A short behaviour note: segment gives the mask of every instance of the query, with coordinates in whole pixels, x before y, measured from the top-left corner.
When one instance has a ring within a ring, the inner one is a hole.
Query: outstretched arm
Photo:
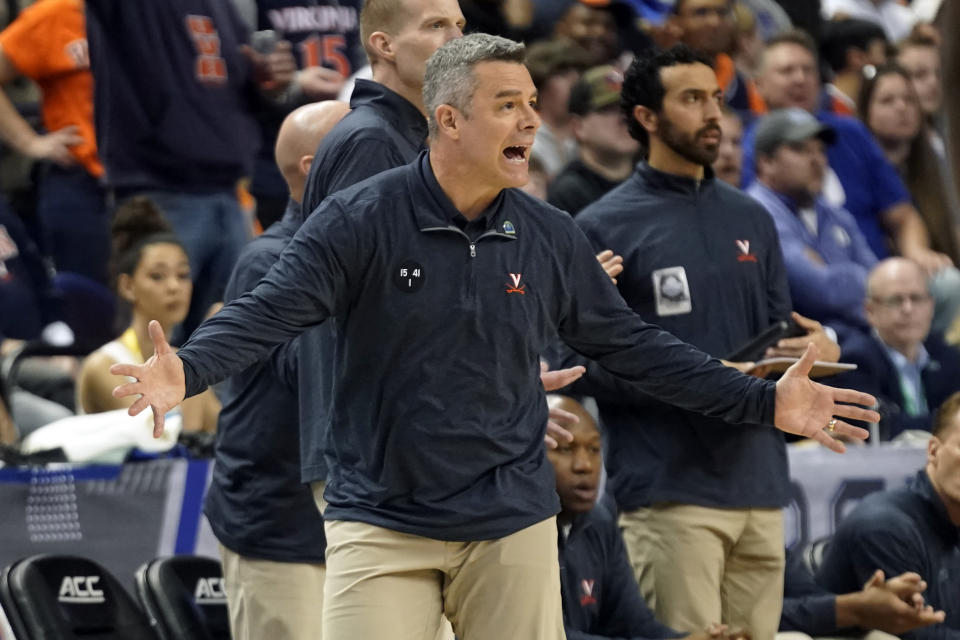
[[[829,388],[810,381],[808,375],[817,355],[816,346],[809,347],[803,356],[776,385],[744,375],[654,326],[647,324],[629,308],[609,282],[606,274],[597,266],[588,241],[574,228],[572,254],[566,261],[568,290],[564,301],[563,320],[558,328],[561,338],[574,350],[595,361],[611,373],[637,385],[642,392],[684,409],[718,417],[730,423],[771,424],[784,431],[814,438],[835,451],[843,452],[843,445],[822,431],[829,426],[837,432],[859,439],[867,438],[867,431],[849,425],[833,417],[871,421],[879,418],[875,412],[841,403],[874,404],[872,396],[854,391]]]
[[[114,374],[134,377],[136,382],[120,386],[113,393],[117,397],[139,394],[143,396],[130,407],[130,414],[135,415],[150,405],[154,411],[155,435],[162,433],[164,413],[174,407],[186,396],[196,395],[208,386],[265,358],[273,348],[286,342],[344,308],[351,291],[356,290],[372,241],[363,241],[355,233],[351,217],[339,211],[339,203],[331,198],[324,206],[326,213],[308,220],[283,252],[275,265],[254,290],[231,302],[201,325],[179,353],[173,353],[161,336],[150,332],[156,348],[155,356],[142,365],[116,365],[111,370]]]

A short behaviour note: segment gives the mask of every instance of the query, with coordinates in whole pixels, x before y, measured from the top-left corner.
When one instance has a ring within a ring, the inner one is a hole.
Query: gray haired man
[[[776,384],[743,375],[643,321],[628,309],[569,216],[516,189],[527,181],[527,161],[537,126],[536,91],[523,62],[523,45],[479,33],[446,43],[428,62],[423,98],[430,116],[431,148],[409,165],[385,172],[329,197],[306,222],[256,289],[215,314],[177,354],[171,351],[156,323],[151,325],[157,355],[144,365],[116,365],[113,372],[137,379],[114,390],[117,396],[141,394],[130,412],[152,407],[156,433],[162,432],[164,414],[189,395],[264,356],[274,346],[329,318],[338,324],[334,398],[327,417],[327,558],[323,635],[328,640],[415,640],[434,636],[442,610],[461,639],[563,640],[555,516],[559,509],[553,473],[542,442],[548,415],[542,384],[535,373],[539,356],[556,336],[616,374],[638,384],[644,391],[696,411],[764,424],[814,437],[836,450],[844,449],[823,428],[864,438],[866,433],[832,417],[874,420],[875,413],[839,402],[871,404],[870,395],[820,386],[806,376],[816,354],[815,347]]]

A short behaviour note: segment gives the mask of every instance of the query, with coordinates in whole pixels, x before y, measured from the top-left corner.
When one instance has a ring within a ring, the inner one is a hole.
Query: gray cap
[[[836,135],[834,129],[818,121],[815,116],[800,108],[789,108],[774,111],[761,119],[756,128],[754,147],[756,154],[768,155],[781,145],[802,142],[814,137],[820,138],[824,143],[829,145],[835,143]]]

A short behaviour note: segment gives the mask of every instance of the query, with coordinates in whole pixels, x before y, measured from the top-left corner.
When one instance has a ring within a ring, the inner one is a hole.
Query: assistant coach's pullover
[[[245,556],[283,562],[324,563],[326,543],[323,521],[316,507],[311,487],[301,482],[300,427],[296,373],[300,343],[297,339],[276,348],[270,355],[224,381],[218,394],[223,404],[218,421],[216,455],[210,484],[205,501],[204,511],[216,537],[226,548]],[[276,261],[300,225],[300,206],[291,199],[284,217],[247,245],[242,252],[224,293],[224,301],[230,301],[253,289]]]
[[[745,376],[642,321],[624,305],[584,238],[567,215],[515,189],[503,190],[480,218],[467,223],[438,185],[425,152],[411,165],[388,171],[332,196],[303,225],[272,270],[252,292],[231,303],[202,325],[179,353],[183,360],[188,396],[265,356],[270,348],[329,318],[337,323],[337,345],[326,449],[329,465],[326,520],[352,520],[437,539],[461,541],[501,538],[558,513],[553,471],[542,444],[548,413],[539,376],[539,355],[555,336],[656,396],[692,410],[707,411],[733,422],[772,423],[776,392],[773,384]],[[318,453],[304,450],[306,465]]]
[[[702,180],[667,174],[642,163],[628,180],[579,214],[576,221],[597,250],[611,249],[625,260],[616,285],[629,307],[644,318],[717,358],[724,358],[766,328],[790,314],[790,297],[777,233],[769,214],[754,199],[714,178],[709,166]],[[660,398],[637,393],[593,365],[585,377],[586,392],[596,396],[610,443],[607,465],[612,489],[620,509],[635,509],[659,502],[673,502],[711,507],[781,507],[786,503],[789,481],[783,433],[756,424],[725,428],[721,421],[676,407]]]
[[[594,509],[573,519],[572,525],[566,533],[561,528],[558,545],[564,623],[567,640],[634,640],[680,638],[687,635],[658,622],[640,593],[615,516],[599,503]]]

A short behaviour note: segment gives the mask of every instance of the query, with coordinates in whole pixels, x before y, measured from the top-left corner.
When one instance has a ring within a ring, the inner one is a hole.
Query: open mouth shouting
[[[506,147],[502,152],[508,161],[514,164],[527,164],[530,147],[526,145],[515,145]]]

